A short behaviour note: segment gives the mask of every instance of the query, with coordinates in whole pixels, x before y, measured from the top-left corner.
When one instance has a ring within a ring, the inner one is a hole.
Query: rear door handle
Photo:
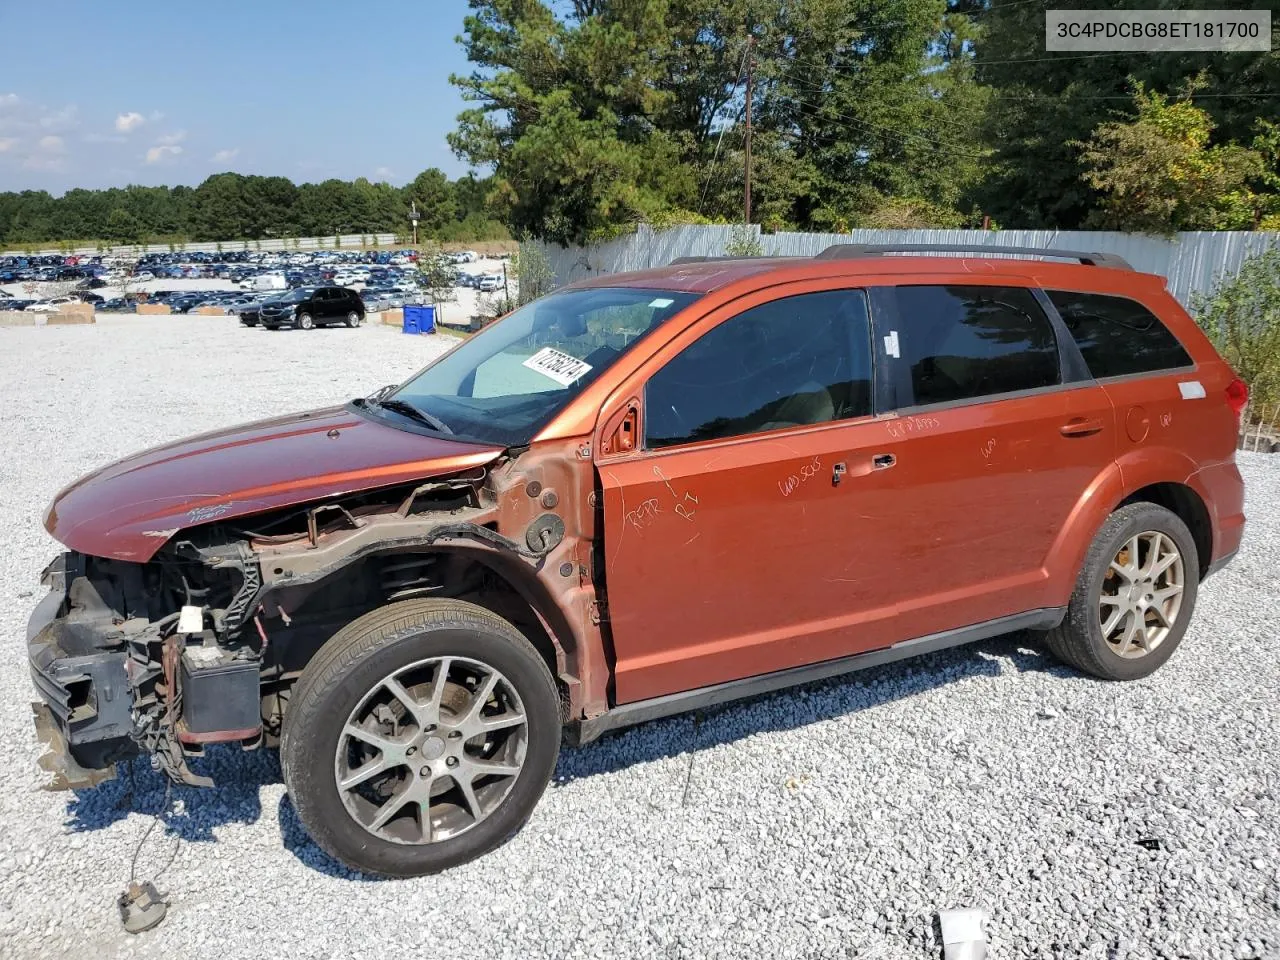
[[[872,459],[872,465],[873,469],[884,469],[892,467],[896,464],[896,456],[890,453],[875,455]]]
[[[1080,437],[1094,435],[1104,430],[1104,421],[1098,418],[1075,418],[1062,425],[1059,432],[1065,437]]]

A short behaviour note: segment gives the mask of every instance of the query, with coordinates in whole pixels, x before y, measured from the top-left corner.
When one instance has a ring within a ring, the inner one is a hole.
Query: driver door
[[[872,410],[872,348],[865,292],[812,281],[762,291],[713,312],[673,338],[623,386],[601,419],[607,434],[623,409],[638,411],[640,444],[627,444],[598,436],[594,446],[604,501],[604,538],[608,612],[615,656],[615,699],[619,705],[861,652],[891,643],[888,569],[882,556],[894,518],[891,463],[881,460],[889,437]]]

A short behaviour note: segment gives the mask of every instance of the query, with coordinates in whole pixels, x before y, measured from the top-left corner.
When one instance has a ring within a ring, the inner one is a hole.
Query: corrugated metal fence
[[[663,266],[677,257],[722,255],[737,235],[757,238],[765,254],[781,256],[812,256],[833,243],[932,244],[979,244],[995,246],[1025,246],[1113,253],[1125,258],[1136,270],[1163,275],[1172,294],[1186,305],[1194,292],[1210,293],[1222,275],[1234,276],[1246,258],[1280,243],[1280,232],[1185,232],[1170,239],[1116,232],[1032,230],[855,230],[847,234],[807,233],[761,234],[754,225],[745,236],[741,227],[714,225],[689,225],[656,231],[642,224],[634,234],[589,248],[564,248],[554,244],[532,242],[545,254],[558,285],[595,275]]]

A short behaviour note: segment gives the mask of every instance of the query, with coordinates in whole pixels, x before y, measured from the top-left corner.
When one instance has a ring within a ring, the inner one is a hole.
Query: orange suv
[[[1002,258],[843,245],[810,259],[707,259],[576,283],[515,311],[405,381],[345,405],[249,424],[143,452],[71,484],[49,507],[45,527],[67,548],[43,573],[50,590],[28,625],[36,724],[54,786],[85,787],[113,775],[115,761],[142,753],[177,782],[210,784],[187,762],[211,743],[279,746],[286,783],[302,821],[324,849],[359,870],[400,877],[446,868],[493,849],[522,825],[545,788],[565,733],[580,743],[621,726],[1021,629],[1042,630],[1050,651],[1091,675],[1118,680],[1146,677],[1172,655],[1186,631],[1200,582],[1231,559],[1241,541],[1243,487],[1233,456],[1246,390],[1157,277],[1138,274],[1113,256],[988,247]]]

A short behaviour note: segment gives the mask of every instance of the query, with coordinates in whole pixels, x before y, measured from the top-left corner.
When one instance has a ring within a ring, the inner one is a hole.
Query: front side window
[[[646,447],[657,448],[870,415],[872,369],[866,299],[860,290],[839,290],[788,297],[753,307],[719,324],[677,355],[650,379],[645,389],[645,423]]]
[[[620,287],[571,290],[546,296],[521,308],[476,334],[404,384],[389,398],[407,403],[444,426],[439,432],[510,447],[528,443],[535,433],[634,344],[701,296],[689,292]]]
[[[923,285],[895,287],[900,329],[892,334],[899,362],[908,364],[914,405],[953,402],[1047,387],[1060,383],[1059,356],[1051,323],[1029,289],[1016,287]]]
[[[1122,297],[1063,291],[1046,291],[1080,350],[1093,377],[1102,378],[1154,372],[1191,366],[1192,360],[1178,340],[1151,311],[1138,302]]]

